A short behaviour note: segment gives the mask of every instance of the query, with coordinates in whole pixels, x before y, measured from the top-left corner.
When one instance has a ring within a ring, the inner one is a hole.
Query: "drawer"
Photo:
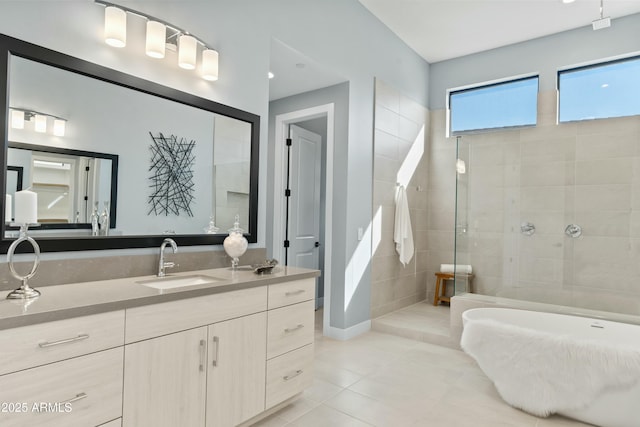
[[[311,300],[305,302],[268,311],[267,325],[267,359],[270,359],[313,342],[314,338],[314,323],[315,317],[314,312],[315,302]]]
[[[267,363],[266,398],[266,409],[270,408],[292,397],[301,392],[306,388],[312,385],[313,379],[313,360],[314,356],[313,347],[313,343],[309,345],[270,360]]]
[[[315,290],[316,280],[314,277],[309,279],[297,280],[273,285],[269,285],[268,298],[268,308],[271,309],[293,304],[304,301],[310,300],[315,298]]]
[[[9,329],[0,331],[0,375],[46,364],[98,351],[124,345],[124,310],[116,311]]]
[[[138,341],[185,330],[267,310],[267,292],[266,285],[237,291],[222,292],[217,294],[127,309],[126,314],[125,340],[127,344]]]
[[[0,404],[15,406],[1,409],[8,409],[0,413],[0,423],[3,427],[46,426],[50,427],[95,426],[114,420],[122,415],[123,359],[123,347],[120,347],[6,375],[0,377]],[[16,412],[19,405],[22,412]]]

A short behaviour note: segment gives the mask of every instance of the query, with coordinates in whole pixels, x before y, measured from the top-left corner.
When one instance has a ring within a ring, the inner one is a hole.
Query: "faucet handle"
[[[164,268],[172,268],[176,266],[177,265],[173,262],[164,262],[163,265]]]

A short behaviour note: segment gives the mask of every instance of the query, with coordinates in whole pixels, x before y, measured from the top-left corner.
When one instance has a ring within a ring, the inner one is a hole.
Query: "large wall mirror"
[[[7,101],[0,125],[4,131],[5,144],[0,163],[4,169],[3,188],[7,195],[27,187],[38,194],[38,226],[29,233],[37,238],[43,251],[58,251],[146,247],[158,245],[168,234],[181,245],[221,244],[237,215],[250,243],[257,240],[257,201],[259,116],[106,68],[6,36],[0,36],[0,68],[5,74],[0,89]],[[17,233],[4,209],[1,249],[4,253]],[[213,234],[209,226],[212,216],[219,231]],[[95,217],[100,223],[96,232]]]

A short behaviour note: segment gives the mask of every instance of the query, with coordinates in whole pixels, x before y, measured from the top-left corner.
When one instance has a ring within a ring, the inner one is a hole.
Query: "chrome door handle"
[[[288,381],[302,374],[303,372],[303,370],[299,369],[301,370],[296,370],[295,373],[288,375],[284,376],[283,379],[284,381]]]
[[[89,338],[89,334],[81,334],[75,337],[59,340],[58,341],[48,342],[39,343],[38,346],[41,348],[45,348],[73,342],[81,341]]]
[[[204,371],[206,362],[205,363],[206,351],[206,341],[204,340],[200,340],[200,360],[199,371],[202,372]]]
[[[296,327],[292,328],[288,328],[284,329],[285,334],[286,333],[290,333],[303,328],[305,326],[302,324],[298,324]]]
[[[213,354],[212,366],[216,367],[218,363],[218,357],[219,341],[219,337],[215,336],[214,336],[212,340],[212,341],[215,346],[215,348]]]
[[[70,399],[60,402],[58,403],[61,405],[69,404],[86,398],[89,396],[85,393],[83,392],[76,395],[76,396]]]

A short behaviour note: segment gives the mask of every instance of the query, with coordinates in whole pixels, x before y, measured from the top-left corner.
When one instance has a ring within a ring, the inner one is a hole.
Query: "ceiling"
[[[573,3],[565,4],[560,0],[358,0],[373,14],[427,61],[433,63],[572,29],[591,25],[592,21],[600,18],[600,0],[577,0]],[[336,74],[333,70],[315,61],[276,39],[272,39],[270,68],[274,75],[269,84],[269,97],[271,101],[344,82],[345,78]],[[604,0],[604,17],[616,18],[640,12],[640,0]]]
[[[274,76],[269,83],[269,100],[271,101],[297,94],[334,85],[346,81],[346,79],[337,75],[334,71],[315,61],[276,39],[272,39],[270,57],[270,70]]]
[[[359,0],[367,9],[408,45],[427,61],[432,63],[487,50],[585,26],[591,26],[592,21],[600,18],[600,0],[577,0],[573,3],[565,4],[560,0]],[[604,0],[604,17],[616,18],[640,12],[640,0]]]

